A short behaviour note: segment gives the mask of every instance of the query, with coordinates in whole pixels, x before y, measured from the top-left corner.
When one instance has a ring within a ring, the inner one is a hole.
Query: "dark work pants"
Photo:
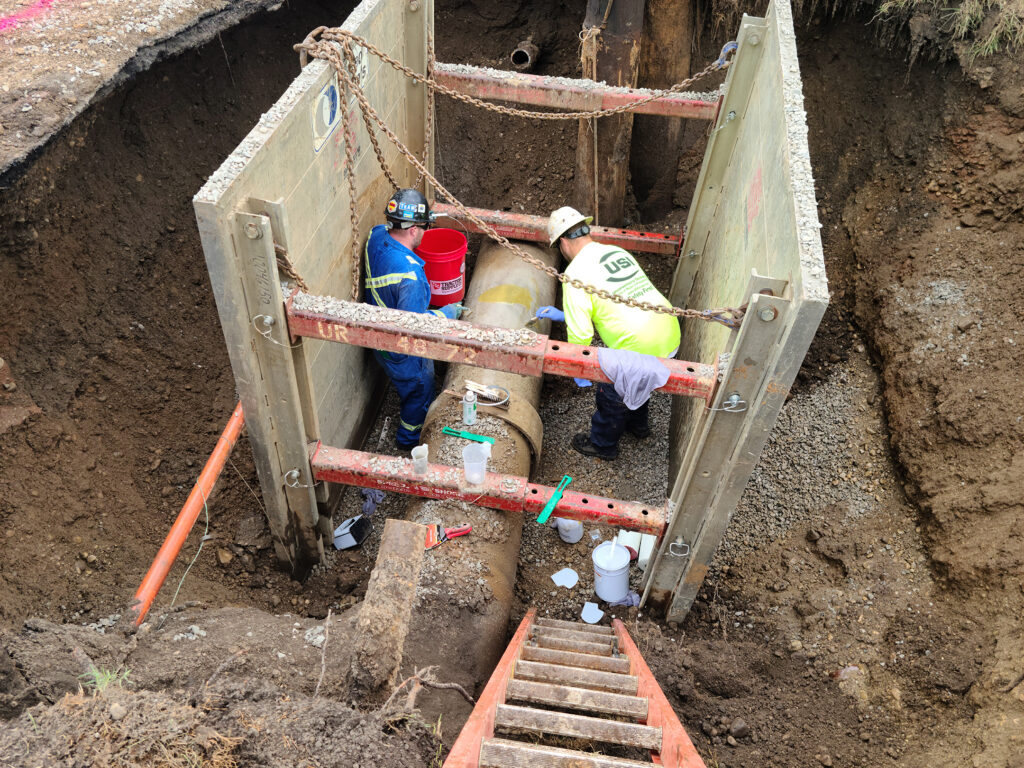
[[[419,442],[421,429],[428,409],[433,400],[434,392],[434,360],[374,350],[374,356],[385,370],[396,389],[400,399],[400,415],[396,438],[397,445],[406,448],[415,447]]]
[[[595,383],[596,410],[592,417],[590,435],[590,441],[598,449],[604,451],[615,450],[624,431],[643,434],[649,430],[648,421],[649,399],[638,410],[629,410],[611,383]]]

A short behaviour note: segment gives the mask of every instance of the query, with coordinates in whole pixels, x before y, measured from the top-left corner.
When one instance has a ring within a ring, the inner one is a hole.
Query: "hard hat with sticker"
[[[430,223],[430,211],[428,202],[422,193],[415,189],[407,188],[397,190],[387,203],[385,215],[389,220],[394,222],[404,228],[417,225],[429,227]]]

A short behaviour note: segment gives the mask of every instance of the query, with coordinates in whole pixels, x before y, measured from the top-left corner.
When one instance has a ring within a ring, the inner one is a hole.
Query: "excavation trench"
[[[1014,542],[995,524],[1014,514],[1014,478],[977,443],[1019,445],[992,402],[973,417],[974,398],[948,372],[969,369],[952,360],[938,373],[923,348],[938,361],[947,330],[970,354],[1013,371],[1013,330],[995,332],[1014,297],[998,311],[948,266],[956,262],[994,291],[1017,280],[1005,259],[1014,237],[1015,175],[992,159],[1019,152],[1016,120],[981,108],[944,72],[916,65],[905,88],[906,62],[877,51],[863,24],[801,28],[801,53],[834,303],[737,518],[744,527],[727,540],[727,558],[682,628],[668,627],[628,613],[661,684],[705,755],[734,766],[844,763],[922,765],[951,749],[964,764],[987,747],[996,750],[988,765],[1013,754],[979,731],[1013,695],[998,693],[1017,678],[1014,625],[990,600],[1016,606],[1014,546],[994,549],[977,537]],[[190,197],[294,78],[299,65],[290,47],[316,25],[338,22],[346,10],[292,1],[286,11],[255,18],[206,45],[140,73],[65,129],[0,197],[4,307],[0,351],[29,410],[26,421],[0,431],[0,621],[17,668],[55,701],[78,682],[68,647],[82,647],[101,665],[126,663],[119,640],[86,627],[119,612],[144,573],[237,400],[195,226]],[[159,654],[144,642],[127,661],[142,689],[163,692],[200,687],[252,632],[237,678],[265,678],[296,697],[311,696],[322,658],[311,646],[283,661],[285,637],[321,626],[330,608],[346,622],[363,595],[376,552],[374,537],[358,552],[333,553],[305,584],[294,582],[276,564],[268,540],[250,451],[243,437],[209,504],[209,538],[176,599],[201,604],[166,620]],[[552,588],[550,574],[567,564],[586,574],[589,548],[563,546],[553,531],[472,509],[391,496],[378,509],[375,536],[388,515],[444,523],[474,522],[474,535],[427,554],[422,604],[406,649],[417,666],[444,658],[453,678],[470,684],[484,678],[508,631],[529,604],[557,618],[576,619],[579,602]],[[510,124],[440,101],[438,167],[453,191],[474,205],[540,214],[564,204],[574,176],[575,126]],[[577,51],[575,6],[522,3],[490,8],[484,20],[471,3],[438,8],[438,59],[493,67],[530,34],[542,51],[535,73],[575,76]],[[546,460],[533,469],[535,481],[554,484],[564,471],[611,497],[658,500],[666,443],[626,443],[619,463],[596,468],[568,452],[568,438],[585,424],[593,402],[566,380],[539,381]],[[940,471],[969,484],[983,479],[990,514],[977,529],[964,523],[971,508],[965,491],[944,495],[932,518],[908,506],[891,460],[887,414],[904,464],[931,494]],[[677,168],[675,205],[687,205],[704,147],[700,130],[687,128],[688,151]],[[930,576],[933,549],[944,572],[1000,595],[974,594],[970,616]],[[454,693],[423,694],[424,711],[443,715],[448,742],[468,708]],[[164,614],[207,526],[202,515],[153,610]],[[985,239],[984,253],[957,244],[948,264],[933,254],[962,230]],[[36,701],[15,696],[6,664],[0,666],[5,717]],[[680,209],[641,228],[677,231],[684,214]],[[642,265],[663,286],[672,266],[651,256]],[[385,415],[398,411],[391,393],[366,449],[376,451]],[[755,736],[725,743],[735,718],[744,719]],[[934,452],[970,450],[972,470]],[[998,191],[964,175],[1000,171]],[[654,401],[653,423],[667,430],[667,400]],[[67,624],[65,628],[21,627],[31,615]],[[942,213],[955,184],[963,185],[956,214]],[[723,41],[706,39],[699,61],[714,57]],[[881,382],[869,358],[873,342],[885,366]],[[530,448],[520,439],[508,461],[522,463]],[[994,378],[985,397],[1014,397]],[[172,641],[195,624],[209,637]],[[951,327],[930,331],[936,305]],[[841,81],[849,98],[836,103],[830,83]],[[341,514],[358,510],[358,495],[348,493]],[[328,696],[346,696],[328,677]],[[980,564],[999,562],[997,579]],[[310,724],[311,746],[323,729]],[[984,340],[979,324],[996,323]],[[481,35],[454,34],[470,25]]]

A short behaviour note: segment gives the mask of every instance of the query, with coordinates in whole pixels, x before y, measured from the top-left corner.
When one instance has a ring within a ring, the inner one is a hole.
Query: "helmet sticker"
[[[397,202],[393,199],[388,201],[386,209],[388,213],[394,213],[397,208]]]

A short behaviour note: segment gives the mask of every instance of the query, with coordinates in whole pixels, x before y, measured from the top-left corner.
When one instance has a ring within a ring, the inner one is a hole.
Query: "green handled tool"
[[[494,438],[460,430],[453,429],[449,427],[445,427],[441,429],[443,434],[462,438],[482,443],[488,443],[493,445],[496,442]]]
[[[546,524],[548,521],[557,503],[562,497],[565,489],[572,480],[570,476],[564,475],[562,479],[552,495],[543,508],[536,522],[540,524]]]

